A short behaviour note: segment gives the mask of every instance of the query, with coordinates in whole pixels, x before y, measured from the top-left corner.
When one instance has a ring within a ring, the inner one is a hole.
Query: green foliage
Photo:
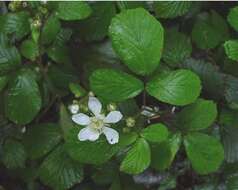
[[[219,141],[215,138],[201,133],[192,133],[188,135],[184,138],[184,143],[188,157],[192,163],[192,167],[200,174],[208,174],[208,173],[216,171],[218,169],[224,158],[224,152],[222,146]]]
[[[199,95],[201,90],[200,80],[198,76],[192,72],[188,70],[176,70],[178,71],[173,71],[169,73],[167,73],[161,74],[155,77],[147,84],[146,89],[149,94],[154,97],[163,102],[175,105],[184,105],[189,104],[195,101]]]
[[[42,102],[40,93],[38,85],[35,78],[34,77],[32,71],[23,69],[25,70],[20,70],[10,83],[9,88],[6,95],[4,103],[5,103],[5,111],[6,115],[9,119],[17,124],[26,124],[32,121],[39,111],[40,111]],[[18,110],[21,109],[21,111]]]
[[[142,134],[141,132],[142,137],[151,142],[158,143],[163,141],[167,139],[168,135],[168,131],[166,127],[162,124],[151,124],[153,125],[149,125],[147,128],[143,129]]]
[[[1,158],[1,159],[6,167],[10,169],[22,168],[25,167],[25,163],[27,156],[24,146],[19,142],[15,140],[11,139],[9,139],[4,143],[3,148],[4,153]]]
[[[238,6],[234,7],[231,9],[230,10],[229,15],[228,13],[227,19],[230,25],[237,31],[238,31],[238,19],[237,21],[238,15],[238,7],[236,7]]]
[[[214,11],[212,11],[208,14],[209,13],[203,13],[199,15],[198,16],[193,28],[192,33],[192,38],[198,48],[205,49],[209,49],[214,48],[220,43],[224,41],[228,36],[228,29],[227,25],[225,21],[219,14]]]
[[[215,103],[211,101],[200,99],[199,98],[196,102],[188,106],[181,111],[178,115],[178,119],[176,124],[177,124],[179,128],[191,131],[196,131],[207,128],[208,127],[213,123],[216,118],[217,114],[217,108]]]
[[[140,173],[146,169],[149,165],[151,160],[150,152],[150,148],[148,143],[147,142],[147,141],[142,138],[139,138],[129,151],[124,159],[121,164],[120,169],[122,171],[131,174],[136,174]]]
[[[177,189],[212,190],[237,190],[238,136],[238,42],[237,35],[238,27],[237,4],[221,2],[149,2],[129,1],[105,2],[69,1],[50,1],[46,2],[14,1],[7,2],[1,1],[0,6],[0,164],[0,189],[47,189],[62,190],[75,189],[90,190],[99,189],[122,190],[146,189],[161,190]]]
[[[50,124],[42,124],[35,126],[34,126],[28,130],[27,131],[24,137],[24,144],[28,154],[31,159],[37,159],[43,156],[53,149],[60,141],[61,137],[60,133],[59,128],[57,125],[49,123]]]
[[[38,57],[36,56],[39,56],[39,52],[38,45],[32,40],[25,40],[21,45],[20,50],[22,55],[26,58],[31,60],[32,61],[36,61],[34,60]]]
[[[163,29],[159,21],[158,21],[151,15],[148,12],[141,8],[138,8],[133,10],[126,10],[122,12],[113,18],[109,30],[109,34],[111,38],[113,47],[125,65],[126,64],[129,68],[129,69],[137,74],[143,75],[147,75],[153,72],[159,64],[162,49],[163,45]],[[140,37],[143,36],[143,38]]]
[[[133,76],[123,72],[110,69],[99,69],[101,70],[97,70],[91,75],[90,80],[90,84],[91,88],[96,95],[97,95],[103,99],[110,101],[120,101],[135,97],[137,95],[143,90],[143,83],[139,80],[134,77]]]
[[[187,13],[190,8],[192,3],[188,1],[184,2],[180,1],[181,2],[177,1],[178,2],[174,1],[175,2],[169,1],[171,2],[154,2],[154,8],[156,15],[157,16],[161,18],[174,18],[178,16],[181,16]]]
[[[172,29],[168,31],[167,30],[165,37],[165,44],[164,51],[162,57],[165,62],[170,65],[175,66],[179,64],[183,63],[183,61],[191,55],[192,51],[192,46],[189,36],[188,38],[185,34],[175,31],[177,30]]]
[[[48,156],[43,162],[39,170],[39,175],[42,182],[56,190],[61,190],[68,189],[78,182],[82,181],[83,177],[83,171],[82,167],[80,163],[74,161],[66,154],[64,146],[61,145],[48,155]]]
[[[87,3],[88,2],[78,2],[74,1],[76,2],[59,2],[58,8],[57,9],[56,14],[60,19],[68,21],[75,20],[80,20],[88,17],[91,13],[91,9]]]
[[[233,60],[236,61],[238,61],[238,40],[228,40],[230,41],[226,41],[224,44],[225,51],[228,57]]]

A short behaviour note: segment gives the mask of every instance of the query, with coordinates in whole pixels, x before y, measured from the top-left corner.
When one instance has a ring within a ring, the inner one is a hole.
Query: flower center
[[[91,120],[90,127],[91,127],[98,130],[103,129],[101,128],[105,125],[104,124],[103,120],[99,119],[95,117],[92,117]]]

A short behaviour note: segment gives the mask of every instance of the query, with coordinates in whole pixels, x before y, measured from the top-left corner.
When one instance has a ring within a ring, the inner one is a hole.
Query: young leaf
[[[36,57],[39,56],[39,52],[38,45],[32,40],[25,40],[21,45],[20,50],[22,55],[28,59],[32,60],[30,61],[35,61]]]
[[[128,74],[121,71],[118,71],[110,69],[97,69],[90,77],[90,85],[93,92],[98,96],[105,100],[110,101],[116,102],[117,101],[121,101],[137,96],[143,89],[143,83],[139,80],[131,75]]]
[[[66,147],[69,154],[73,159],[78,161],[82,163],[92,164],[96,164],[97,165],[105,163],[107,161],[114,155],[123,147],[128,145],[134,142],[137,137],[135,134],[127,135],[124,139],[122,135],[121,134],[119,138],[119,143],[118,143],[114,145],[110,145],[106,140],[106,138],[102,137],[98,140],[94,142],[86,141],[79,141],[77,136],[80,130],[80,129],[76,128],[76,127],[71,129],[67,135],[66,140]]]
[[[214,137],[209,136],[205,134],[199,133],[191,133],[186,136],[184,140],[184,143],[186,150],[187,155],[192,164],[192,166],[196,171],[197,173],[202,174],[207,174],[213,172],[214,172],[218,169],[222,162],[224,158],[224,151],[222,146],[220,142]]]
[[[179,69],[181,70],[174,71],[167,73],[162,74],[157,76],[147,83],[146,88],[147,92],[152,96],[163,102],[168,103],[174,105],[182,106],[183,105],[189,104],[195,101],[199,95],[201,90],[200,80],[198,76],[192,72],[188,70]]]
[[[233,60],[236,61],[238,61],[238,40],[228,40],[230,41],[226,41],[224,44],[225,51],[228,57]]]
[[[121,164],[120,169],[122,171],[131,174],[138,174],[144,171],[149,165],[151,160],[151,156],[149,144],[148,145],[147,141],[142,138],[139,138],[129,151],[124,159]]]
[[[231,8],[229,13],[227,19],[230,25],[237,31],[238,31],[238,6],[235,6],[237,7],[233,7],[232,10]]]
[[[183,129],[190,131],[196,131],[204,129],[208,127],[213,123],[217,116],[217,109],[216,104],[212,101],[211,101],[200,99],[199,98],[196,102],[186,107],[178,114],[177,123],[176,125],[180,128]]]
[[[1,158],[5,166],[10,169],[22,168],[25,166],[25,162],[27,157],[24,146],[19,142],[15,140],[11,139],[7,139],[3,146],[3,153],[2,158]]]
[[[111,38],[113,47],[125,65],[126,64],[134,73],[141,75],[147,75],[153,72],[159,64],[160,59],[163,45],[163,28],[160,23],[151,15],[147,11],[142,8],[138,8],[136,9],[123,11],[115,17],[112,20],[111,24],[109,28],[109,34]]]
[[[199,15],[194,25],[192,32],[192,38],[193,40],[196,44],[198,48],[204,49],[208,49],[215,48],[218,44],[222,42],[227,38],[229,34],[228,31],[228,27],[225,21],[219,14],[214,11],[213,10],[210,14],[206,13],[203,13]]]
[[[144,129],[143,130],[141,134],[142,137],[151,142],[155,143],[159,143],[166,140],[168,136],[168,131],[166,126],[160,123],[156,124],[154,124],[150,125]]]
[[[57,35],[60,30],[60,22],[56,16],[55,15],[51,15],[47,20],[43,28],[41,36],[41,41],[43,44],[47,44],[47,45],[51,43],[55,39]]]
[[[173,29],[172,29],[167,32],[166,31],[165,40],[165,46],[164,51],[162,57],[165,62],[170,65],[175,66],[182,63],[186,58],[190,57],[190,56],[192,52],[192,45],[189,37],[188,37],[184,34],[177,31]]]
[[[41,102],[41,97],[38,85],[32,73],[32,71],[24,69],[20,71],[19,71],[16,76],[11,82],[7,93],[5,99],[4,104],[5,102],[5,111],[6,115],[9,119],[17,124],[26,124],[32,121],[39,111],[40,110],[42,101]]]
[[[56,12],[56,14],[60,19],[68,21],[75,20],[79,20],[87,18],[91,13],[92,11],[90,7],[87,2],[81,1],[71,1],[65,2],[61,1],[63,2],[59,2],[58,8]]]
[[[47,124],[41,124],[32,126],[28,129],[27,130],[24,136],[24,144],[28,154],[31,159],[37,159],[43,156],[53,149],[60,141],[61,139],[60,129],[58,125],[49,123]]]
[[[174,18],[178,16],[181,16],[187,13],[188,12],[190,7],[191,7],[192,3],[188,1],[166,1],[168,2],[164,1],[165,2],[160,1],[152,3],[154,4],[153,7],[155,11],[156,15],[157,16],[161,18]]]
[[[59,146],[52,152],[49,155],[43,162],[39,170],[39,172],[40,180],[46,185],[50,186],[52,189],[57,190],[63,190],[71,188],[74,185],[81,182],[83,178],[83,169],[80,163],[74,161],[69,157],[65,151],[64,146]]]

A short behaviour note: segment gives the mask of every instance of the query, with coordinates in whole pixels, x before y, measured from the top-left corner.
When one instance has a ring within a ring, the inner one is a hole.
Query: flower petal
[[[89,125],[90,124],[90,120],[89,116],[85,115],[87,114],[80,113],[78,114],[76,114],[72,116],[72,120],[76,123],[80,125]]]
[[[105,135],[107,140],[110,144],[114,144],[118,143],[119,139],[119,133],[115,130],[111,128],[107,127],[105,127],[103,128],[103,132]]]
[[[78,139],[81,141],[85,141],[87,140],[92,141],[96,141],[99,137],[100,133],[96,130],[93,129],[89,127],[84,127],[86,128],[81,129],[78,135]]]
[[[120,111],[111,111],[106,117],[104,120],[105,123],[116,123],[121,120],[123,116],[122,115]]]
[[[88,106],[88,107],[92,112],[95,116],[99,115],[101,111],[102,107],[102,105],[99,100],[95,97],[89,97]]]

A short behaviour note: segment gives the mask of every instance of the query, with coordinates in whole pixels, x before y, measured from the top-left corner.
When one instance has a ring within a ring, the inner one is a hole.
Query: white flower
[[[83,113],[76,114],[72,116],[72,120],[76,123],[80,125],[86,126],[85,128],[81,129],[78,135],[78,139],[81,141],[85,141],[87,140],[92,141],[96,141],[102,133],[106,136],[107,141],[111,144],[113,144],[118,143],[119,139],[119,133],[115,130],[111,128],[109,128],[110,124],[119,122],[122,118],[123,117],[120,111],[111,111],[106,117],[101,113],[102,109],[102,106],[100,102],[97,98],[93,97],[89,97],[88,106],[89,109],[93,114],[92,118]]]

